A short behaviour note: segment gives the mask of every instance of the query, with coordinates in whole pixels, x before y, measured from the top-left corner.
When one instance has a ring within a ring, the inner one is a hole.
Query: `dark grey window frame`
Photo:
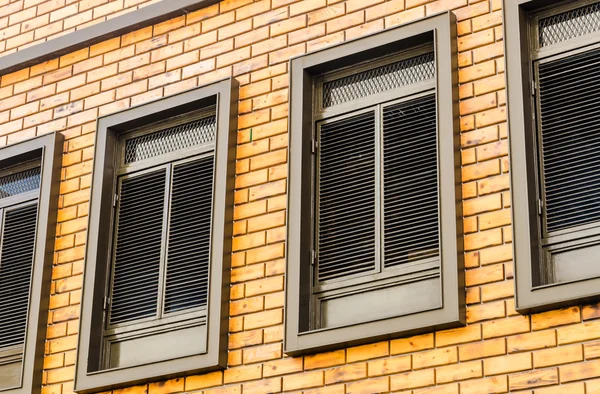
[[[545,263],[542,254],[542,225],[538,214],[539,202],[538,155],[536,151],[536,106],[534,102],[534,78],[531,64],[532,60],[531,29],[529,19],[531,14],[548,7],[548,2],[537,0],[504,0],[503,6],[504,34],[506,61],[506,81],[509,133],[509,154],[511,166],[511,178],[513,238],[513,256],[515,264],[515,286],[516,310],[523,314],[539,312],[589,302],[600,297],[600,277],[534,287],[534,283],[539,283],[542,267]],[[584,42],[589,38],[584,36],[580,39]],[[560,2],[552,7],[560,7]]]
[[[44,356],[53,261],[60,181],[64,136],[59,132],[54,132],[1,148],[0,149],[0,167],[6,167],[36,158],[41,159],[41,178],[38,199],[38,207],[36,233],[31,285],[29,299],[29,307],[21,373],[21,387],[0,390],[0,393],[13,394],[41,394],[43,364]]]
[[[456,18],[452,12],[445,12],[290,60],[290,81],[291,97],[289,127],[290,137],[288,195],[288,227],[287,250],[285,325],[284,352],[293,356],[323,351],[435,330],[465,325],[465,299],[462,224],[462,208],[459,135]],[[313,85],[315,78],[324,73],[420,45],[433,31],[437,76],[435,85],[438,114],[438,136],[441,225],[442,242],[441,246],[442,308],[347,326],[309,331],[301,330],[300,325],[306,323],[301,317],[311,297],[310,275],[311,231],[313,225],[311,185],[313,181],[312,171]]]
[[[75,385],[75,392],[89,393],[113,389],[190,374],[206,372],[225,368],[227,364],[227,348],[229,293],[229,277],[231,253],[236,146],[238,86],[237,80],[230,78],[101,118],[97,122],[97,128],[85,267]],[[215,153],[215,166],[211,242],[211,260],[208,314],[207,353],[150,363],[143,365],[90,372],[88,366],[91,362],[98,366],[102,356],[99,345],[103,330],[102,313],[106,282],[106,269],[111,260],[107,253],[110,240],[111,211],[113,203],[117,143],[120,133],[155,123],[166,118],[191,112],[215,102],[217,103],[217,137]]]

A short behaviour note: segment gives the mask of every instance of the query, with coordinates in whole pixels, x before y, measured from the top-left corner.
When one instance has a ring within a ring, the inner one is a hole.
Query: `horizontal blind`
[[[369,70],[326,82],[323,85],[323,106],[328,107],[370,96],[371,95],[433,79],[435,76],[435,60],[434,53],[432,52],[406,59],[382,66],[370,69]]]
[[[166,313],[179,311],[207,305],[210,248],[213,184],[213,156],[183,164],[175,165],[173,171],[173,182],[171,194],[171,206],[169,230],[166,287],[164,308]]]
[[[425,258],[439,256],[438,182],[437,173],[438,167],[437,146],[436,109],[435,93],[424,97],[387,106],[383,111],[383,147],[384,245],[384,267],[390,267]]]
[[[125,164],[147,159],[173,152],[179,150],[204,144],[215,140],[216,132],[216,115],[211,115],[197,120],[132,138],[126,140],[125,145],[125,156],[124,160]],[[214,113],[214,106],[212,110]]]
[[[556,14],[549,17],[540,19],[538,23],[539,39],[540,48],[592,33],[600,31],[600,2],[581,7],[568,11]]]
[[[546,231],[551,232],[600,221],[600,132],[600,107],[598,103],[600,96],[600,50],[596,49],[560,59],[539,64],[539,94],[541,135],[543,152],[542,156],[543,184],[545,199]]]
[[[166,170],[163,168],[156,171],[122,179],[121,183],[117,216],[116,241],[110,319],[110,324],[116,324],[154,316],[157,314],[158,297],[165,196]]]
[[[2,246],[0,256],[0,348],[24,344],[27,320],[36,228],[37,218],[37,203],[5,211],[2,238]]]
[[[318,279],[322,281],[370,271],[375,268],[375,211],[376,207],[375,196],[375,110],[322,124],[319,133],[318,174]]]

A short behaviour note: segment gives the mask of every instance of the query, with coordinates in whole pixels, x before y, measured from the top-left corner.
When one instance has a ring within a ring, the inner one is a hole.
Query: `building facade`
[[[599,94],[600,2],[589,0],[554,2],[529,0],[0,0],[0,225],[0,393],[225,394],[278,393],[331,394],[385,393],[438,394],[522,393],[533,394],[600,394],[600,266],[595,253],[600,242]]]

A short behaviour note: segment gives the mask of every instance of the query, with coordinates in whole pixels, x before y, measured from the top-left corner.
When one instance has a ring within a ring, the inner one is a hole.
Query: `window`
[[[457,119],[457,73],[454,14],[445,13],[291,60],[290,168],[288,198],[288,242],[285,351],[292,355],[326,350],[376,339],[403,336],[430,329],[453,327],[464,323],[464,297],[461,206],[459,149]]]
[[[228,283],[231,250],[233,191],[237,97],[235,80],[227,80],[99,119],[92,196],[83,303],[76,389],[83,392],[108,389],[186,373],[206,371],[226,366]]]
[[[596,154],[600,139],[597,131],[600,112],[596,102],[600,92],[597,61],[600,51],[600,2],[584,1],[558,3],[546,8],[539,8],[540,2],[521,1],[521,5],[506,2],[506,41],[510,140],[512,175],[514,238],[517,290],[517,309],[522,312],[535,312],[581,302],[600,293],[600,268],[594,257],[600,250],[600,161]]]
[[[41,392],[43,359],[48,310],[58,198],[63,137],[60,133],[52,133],[12,145],[0,149],[0,300],[0,393],[28,394]]]

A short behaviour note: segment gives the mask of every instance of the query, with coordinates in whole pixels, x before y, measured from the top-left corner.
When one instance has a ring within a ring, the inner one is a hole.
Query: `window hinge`
[[[315,264],[317,259],[317,255],[315,250],[313,250],[312,249],[310,258],[311,260],[311,266],[314,266]]]
[[[106,296],[104,297],[104,301],[103,310],[106,311],[107,311],[110,304],[110,297]]]
[[[540,199],[538,199],[538,215],[540,215],[541,216],[543,211],[544,205],[543,201]]]
[[[531,83],[531,88],[532,96],[535,96],[537,92],[537,82],[534,80],[532,80]]]
[[[317,151],[319,145],[318,144],[317,140],[313,139],[312,142],[312,152],[314,155]]]
[[[113,207],[116,207],[118,200],[119,199],[118,194],[114,194],[113,201]]]

